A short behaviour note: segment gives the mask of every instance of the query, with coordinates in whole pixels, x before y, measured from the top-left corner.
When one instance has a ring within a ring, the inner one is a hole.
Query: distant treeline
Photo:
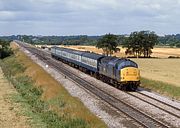
[[[171,35],[159,36],[158,38],[159,44],[157,45],[167,45],[172,47],[175,46],[180,48],[180,34],[175,34],[177,35]]]
[[[13,35],[11,36],[0,36],[0,39],[7,40],[7,41],[16,40],[20,40],[28,43],[35,44],[45,44],[58,45],[62,44],[63,45],[96,45],[98,40],[103,37],[101,36],[89,36],[85,35],[69,36],[41,36],[23,35]],[[158,41],[156,45],[165,46],[176,47],[180,47],[180,34],[175,34],[177,35],[170,35],[160,36],[158,37]],[[125,43],[129,36],[127,35],[117,35],[118,46],[119,45],[121,45]]]

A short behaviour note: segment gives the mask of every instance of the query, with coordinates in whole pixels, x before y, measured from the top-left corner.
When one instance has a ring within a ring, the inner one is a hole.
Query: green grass
[[[164,82],[152,80],[145,78],[141,78],[141,86],[143,87],[154,91],[165,95],[170,97],[174,99],[180,99],[180,87],[175,86]]]
[[[1,62],[1,66],[6,77],[11,77],[16,75],[17,74],[24,72],[26,68],[22,65],[15,60],[17,59],[13,59],[16,57],[13,55],[11,56],[10,56],[6,58],[5,59],[0,61]]]
[[[60,117],[54,112],[49,110],[49,106],[48,103],[44,102],[45,101],[40,100],[40,95],[41,97],[42,92],[40,89],[33,87],[33,83],[29,77],[25,76],[20,76],[15,79],[11,78],[10,80],[17,90],[21,95],[21,97],[25,100],[22,102],[24,102],[29,105],[31,111],[27,111],[29,112],[25,115],[31,116],[33,120],[39,120],[37,121],[42,123],[34,123],[37,124],[43,124],[43,126],[43,127],[54,128],[62,127],[65,128],[84,128],[89,127],[87,123],[82,119],[76,118],[78,119],[67,117]],[[62,104],[61,107],[63,107]],[[42,125],[38,125],[41,126],[42,126]],[[34,116],[35,115],[37,116]]]
[[[21,102],[24,109],[23,110],[23,114],[29,117],[30,119],[29,121],[32,126],[37,127],[58,128],[87,128],[94,127],[94,125],[89,125],[92,123],[87,122],[83,119],[79,117],[75,117],[69,113],[67,115],[65,112],[62,114],[58,114],[54,111],[53,111],[49,108],[54,104],[58,104],[59,108],[61,108],[62,111],[64,107],[68,105],[63,99],[63,95],[50,100],[47,102],[41,100],[42,90],[39,88],[37,88],[33,85],[35,84],[33,80],[27,76],[23,75],[23,71],[24,72],[26,68],[20,63],[16,60],[15,56],[12,56],[0,61],[0,65],[5,75],[8,79],[14,86],[19,93],[19,95],[13,96],[15,98],[11,98],[16,102]],[[100,125],[101,127],[104,125]]]
[[[28,104],[28,102],[24,97],[23,98],[21,94],[17,93],[15,94],[10,95],[10,100],[11,98],[12,102],[19,103],[21,104],[21,111],[18,111],[17,114],[22,115],[28,117],[27,120],[27,122],[31,127],[36,128],[46,128],[47,126],[45,122],[43,122],[42,118],[37,114],[34,113],[30,104]]]

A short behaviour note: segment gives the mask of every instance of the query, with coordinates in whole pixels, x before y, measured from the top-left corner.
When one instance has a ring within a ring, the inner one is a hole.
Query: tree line
[[[104,36],[90,36],[84,35],[60,36],[42,36],[24,35],[14,35],[10,36],[0,36],[0,40],[1,39],[9,41],[14,40],[19,40],[27,42],[33,44],[40,44],[57,45],[96,45],[99,39],[103,37]],[[157,45],[161,46],[176,47],[180,47],[180,34],[171,34],[173,35],[158,36],[158,40],[156,44]],[[123,45],[121,44],[126,43],[126,41],[129,36],[130,35],[117,35],[117,39],[118,45]]]
[[[148,31],[137,31],[133,32],[129,35],[118,35],[108,34],[100,36],[89,36],[85,35],[71,36],[43,36],[23,35],[1,36],[0,39],[7,40],[5,41],[15,40],[19,40],[32,44],[38,44],[59,45],[92,45],[103,49],[105,55],[111,55],[115,52],[117,52],[121,50],[116,47],[119,46],[119,45],[127,49],[125,52],[126,55],[133,55],[136,57],[148,57],[152,54],[152,50],[155,45],[167,46],[174,47],[180,47],[180,34],[172,35],[158,36],[154,33],[156,32]]]
[[[150,57],[153,48],[158,41],[158,36],[154,33],[156,32],[147,31],[143,31],[137,32],[138,31],[131,33],[129,38],[128,38],[126,43],[123,44],[123,48],[124,47],[128,49],[124,52],[127,54],[131,54],[132,56],[132,54],[137,57],[140,57],[142,55],[145,57]]]
[[[102,36],[89,36],[85,35],[69,36],[41,36],[25,35],[19,35],[13,40],[20,40],[31,44],[42,45],[40,44],[55,45],[94,45],[98,42],[96,41]]]
[[[159,41],[158,45],[163,45],[164,47],[164,45],[172,47],[179,47],[180,49],[180,34],[174,34],[172,35],[167,35],[158,37],[158,41]]]

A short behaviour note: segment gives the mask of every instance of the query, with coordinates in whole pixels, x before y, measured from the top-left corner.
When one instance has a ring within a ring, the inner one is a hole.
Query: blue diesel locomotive
[[[80,51],[66,48],[58,47],[51,47],[51,56],[66,63],[83,71],[95,76],[96,78],[100,79],[105,82],[111,84],[116,87],[123,90],[136,90],[137,88],[140,84],[140,72],[136,63],[128,59],[106,56],[94,53],[92,53],[85,51]]]

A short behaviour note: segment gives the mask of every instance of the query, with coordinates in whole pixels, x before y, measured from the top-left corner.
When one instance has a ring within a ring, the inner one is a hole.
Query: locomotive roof
[[[118,66],[117,69],[118,67],[121,68],[127,66],[139,67],[138,66],[134,61],[133,61],[129,59],[124,58],[110,57],[104,57],[101,61],[102,64],[103,62],[106,66],[106,64],[114,66]]]
[[[117,64],[115,63],[120,63],[126,61],[128,61],[130,59],[122,58],[115,57],[109,56],[105,57],[100,61],[103,63],[107,63],[113,65]]]
[[[97,60],[100,58],[104,57],[104,55],[102,55],[95,53],[91,53],[87,52],[82,55],[82,56],[86,57]]]
[[[105,57],[100,61],[103,63],[107,63],[111,61],[112,60],[118,59],[116,57],[108,56],[107,56]]]

